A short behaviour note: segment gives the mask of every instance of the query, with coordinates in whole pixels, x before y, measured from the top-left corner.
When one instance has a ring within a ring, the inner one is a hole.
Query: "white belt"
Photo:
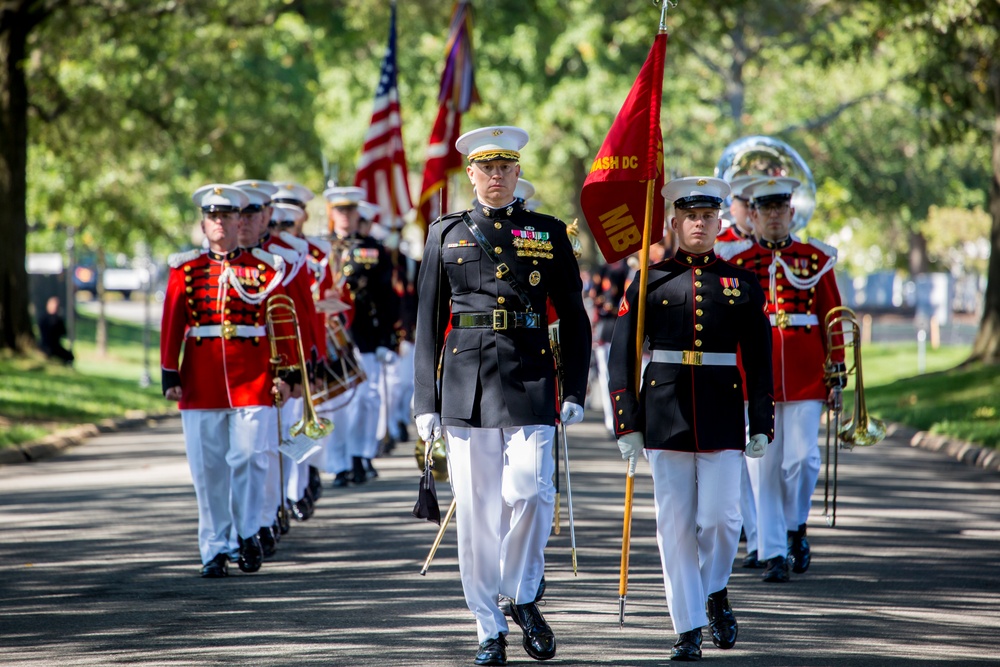
[[[814,326],[818,325],[818,317],[814,314],[800,314],[780,313],[770,315],[770,321],[772,326],[779,326],[781,329],[789,326]]]
[[[730,366],[736,365],[736,353],[720,353],[693,351],[662,350],[652,350],[651,362],[662,363],[700,366],[701,365]]]
[[[265,326],[236,325],[205,325],[188,328],[187,337],[223,337],[229,339],[236,337],[244,338],[259,337],[265,336],[267,331]]]

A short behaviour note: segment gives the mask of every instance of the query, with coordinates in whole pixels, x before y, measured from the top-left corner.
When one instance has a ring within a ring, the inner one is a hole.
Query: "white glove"
[[[567,426],[582,422],[584,415],[584,411],[581,405],[572,402],[567,401],[563,402],[560,414],[560,419],[563,425]]]
[[[768,439],[766,435],[762,434],[754,434],[750,439],[745,448],[745,453],[748,458],[761,458],[765,455]]]
[[[620,437],[617,442],[622,455],[623,460],[627,460],[633,458],[637,458],[644,448],[644,435],[640,432],[631,432]]]
[[[414,416],[418,435],[424,442],[432,442],[441,437],[441,419],[439,413],[427,413]]]
[[[390,365],[396,361],[397,357],[396,353],[387,347],[382,346],[378,346],[375,351],[377,359],[383,364]]]

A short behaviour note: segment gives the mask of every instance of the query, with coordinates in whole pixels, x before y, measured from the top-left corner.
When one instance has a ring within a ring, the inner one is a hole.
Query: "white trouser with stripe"
[[[382,367],[386,379],[378,385],[381,403],[376,434],[379,441],[388,434],[398,442],[402,436],[399,423],[410,423],[410,402],[414,388],[414,366],[413,343],[401,340],[398,354],[395,362]]]
[[[246,539],[259,531],[262,499],[260,492],[267,474],[261,444],[268,437],[264,430],[271,424],[267,406],[257,406],[218,410],[181,410],[188,461],[196,493],[199,515],[199,545],[202,563],[206,563],[220,553],[233,554],[239,550],[234,533]]]
[[[806,523],[821,464],[818,442],[820,421],[823,409],[823,401],[812,400],[808,401],[780,402],[775,405],[775,436],[764,457],[746,461],[757,504],[758,558],[765,559],[787,555],[787,530],[796,530],[800,524]]]
[[[282,501],[282,483],[280,477],[277,424],[277,409],[269,406],[262,415],[262,419],[266,418],[267,422],[263,429],[258,456],[262,458],[263,464],[266,468],[266,476],[263,486],[260,490],[262,500],[259,524],[262,527],[273,525],[276,519],[277,511]]]
[[[747,552],[755,552],[757,548],[757,516],[755,496],[751,485],[747,461],[749,459],[745,456],[741,468],[741,493],[740,508],[743,521],[743,530],[746,536]],[[748,416],[748,403],[745,402],[745,422],[746,426],[745,437],[748,443],[750,438]]]
[[[366,381],[357,386],[354,396],[346,409],[346,431],[344,435],[347,445],[347,453],[350,457],[375,458],[378,448],[377,430],[380,408],[379,386],[381,382],[381,365],[374,352],[360,354],[361,364],[367,377]]]
[[[740,494],[740,480],[743,452],[734,450],[699,453],[646,449],[645,453],[652,469],[657,528],[657,538],[661,559],[667,603],[674,630],[679,634],[707,625],[706,603],[708,595],[726,587],[738,547],[741,519],[739,510]]]
[[[523,604],[534,601],[544,570],[544,551],[553,521],[555,492],[552,477],[554,472],[553,447],[556,427],[539,425],[498,429],[486,429],[445,426],[450,481],[456,500],[456,517],[460,573],[467,603],[476,618],[479,642],[508,631],[508,623],[498,606],[498,593]]]

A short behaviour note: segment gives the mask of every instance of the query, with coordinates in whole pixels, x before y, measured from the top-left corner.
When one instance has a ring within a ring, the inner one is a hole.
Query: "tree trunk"
[[[97,315],[95,342],[97,355],[100,357],[106,357],[108,352],[107,341],[106,296],[106,292],[103,284],[103,280],[107,267],[106,255],[103,249],[98,249],[96,260],[97,278],[95,288],[95,296],[98,303],[98,317]]]
[[[26,213],[27,123],[27,87],[23,68],[27,31],[22,22],[22,14],[5,8],[6,20],[0,30],[0,236],[4,241],[0,246],[0,348],[23,352],[35,345],[29,313],[28,277],[25,264],[27,224]]]
[[[992,220],[990,236],[991,249],[987,277],[988,278],[983,314],[973,348],[971,360],[982,361],[988,363],[1000,363],[1000,86],[994,92],[996,103],[994,129],[992,141],[992,178],[989,197],[989,204]]]
[[[919,275],[928,273],[930,269],[930,265],[928,256],[926,239],[921,232],[912,229],[908,231],[909,242],[908,265],[910,274],[913,278]]]

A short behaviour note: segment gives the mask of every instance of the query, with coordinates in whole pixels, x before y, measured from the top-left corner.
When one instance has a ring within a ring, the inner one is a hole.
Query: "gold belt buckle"
[[[790,324],[790,316],[787,312],[783,311],[778,311],[776,318],[776,323],[779,328],[783,329],[787,328]]]
[[[497,279],[504,279],[505,275],[509,272],[509,267],[505,263],[501,263],[497,266],[496,275],[495,273]]]
[[[233,324],[229,323],[221,324],[221,331],[222,335],[225,340],[230,340],[236,336],[237,327]]]
[[[493,311],[493,330],[505,330],[508,328],[507,315],[507,311],[498,309]]]
[[[701,351],[683,350],[682,353],[682,365],[691,365],[702,366],[703,354]]]

